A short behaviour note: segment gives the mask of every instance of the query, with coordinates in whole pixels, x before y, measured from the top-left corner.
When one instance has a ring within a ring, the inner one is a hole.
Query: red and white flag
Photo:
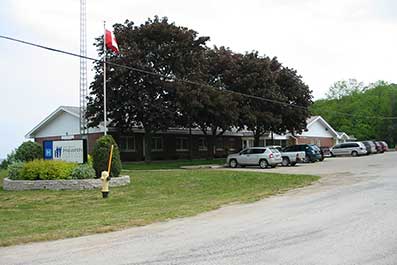
[[[118,54],[120,53],[119,50],[117,42],[115,36],[113,32],[108,30],[105,30],[105,37],[106,47],[114,52]]]

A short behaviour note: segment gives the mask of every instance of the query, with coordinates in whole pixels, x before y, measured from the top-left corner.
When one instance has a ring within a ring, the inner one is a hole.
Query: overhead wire
[[[188,84],[198,86],[210,88],[218,91],[237,95],[249,98],[263,101],[276,104],[282,105],[288,107],[292,107],[306,110],[310,110],[308,107],[302,106],[295,104],[267,98],[248,94],[240,92],[224,89],[220,90],[219,88],[209,85],[189,80],[176,78],[171,78],[167,76],[162,74],[149,71],[131,66],[107,61],[106,64],[116,67],[119,67],[145,74],[155,76],[174,81]],[[79,54],[55,48],[50,47],[7,36],[1,35],[0,34],[0,38],[39,48],[71,56],[85,59],[96,62],[102,63],[103,60],[87,56],[83,56]],[[333,113],[345,116],[354,117],[362,116],[363,115],[342,112],[330,110],[325,110],[325,112]],[[397,117],[375,116],[366,116],[361,118],[373,119],[392,120],[397,119]]]

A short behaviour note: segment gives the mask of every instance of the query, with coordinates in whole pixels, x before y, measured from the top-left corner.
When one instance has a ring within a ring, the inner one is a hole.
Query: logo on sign
[[[45,152],[45,156],[47,157],[51,157],[52,155],[52,149],[46,149]]]
[[[56,147],[54,156],[57,158],[61,158],[62,154],[62,147]]]

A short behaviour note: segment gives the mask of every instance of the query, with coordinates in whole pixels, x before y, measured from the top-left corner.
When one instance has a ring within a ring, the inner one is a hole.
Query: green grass
[[[308,185],[319,178],[315,176],[299,175],[286,175],[266,173],[206,170],[169,170],[165,171],[132,171],[128,172],[132,179],[132,183],[128,186],[111,189],[109,199],[102,199],[100,190],[86,191],[25,191],[21,192],[5,191],[0,188],[0,246],[4,246],[35,241],[50,240],[118,230],[128,227],[145,225],[151,223],[181,217],[192,216],[202,212],[216,209],[226,204],[238,202],[251,202],[272,195],[281,193],[291,189]]]
[[[212,164],[217,165],[221,165],[225,164],[226,160],[227,159],[221,158],[219,159],[207,160],[203,159],[191,160],[186,160],[164,161],[154,161],[150,163],[140,162],[127,162],[122,164],[123,170],[149,170],[172,169],[178,169],[182,166],[208,165]]]

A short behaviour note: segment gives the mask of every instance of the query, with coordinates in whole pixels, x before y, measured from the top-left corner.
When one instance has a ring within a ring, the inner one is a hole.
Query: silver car
[[[367,151],[365,145],[361,142],[348,142],[344,143],[338,144],[331,148],[330,153],[331,151],[331,156],[346,155],[357,156],[362,155],[366,155]]]
[[[262,168],[272,167],[276,167],[277,165],[282,163],[282,158],[281,154],[278,150],[274,148],[260,147],[250,147],[252,148],[247,148],[238,153],[229,155],[227,158],[227,163],[231,168],[235,168],[238,166],[255,166],[259,165]]]

